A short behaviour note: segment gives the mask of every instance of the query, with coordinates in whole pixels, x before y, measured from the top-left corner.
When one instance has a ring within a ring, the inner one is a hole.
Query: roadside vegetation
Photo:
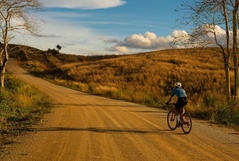
[[[46,96],[41,93],[35,88],[16,78],[7,73],[5,88],[0,88],[0,143],[0,147],[10,140],[8,138],[11,136],[18,135],[26,130],[33,124],[39,121],[44,114],[50,112],[52,106],[51,99],[47,96]]]
[[[24,67],[34,74],[64,86],[92,94],[100,95],[106,97],[134,102],[160,108],[165,108],[165,103],[168,99],[174,84],[177,80],[181,82],[186,90],[190,101],[186,108],[195,117],[212,121],[227,125],[239,125],[239,111],[238,102],[232,98],[229,106],[226,104],[225,91],[224,67],[222,58],[217,48],[202,48],[198,49],[174,49],[157,51],[130,55],[110,56],[81,56],[62,54],[55,54],[39,52],[30,52],[31,54],[26,50],[22,51],[22,55],[17,56],[21,59]],[[230,74],[233,74],[232,69]],[[233,81],[230,83],[233,85]]]

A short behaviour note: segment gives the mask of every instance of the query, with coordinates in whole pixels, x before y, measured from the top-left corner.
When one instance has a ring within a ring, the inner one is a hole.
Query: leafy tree
[[[60,51],[62,47],[59,45],[56,46],[56,47],[59,53],[59,49]]]
[[[22,30],[28,31],[33,34],[36,34],[37,30],[37,24],[34,18],[34,17],[31,16],[30,11],[43,9],[42,8],[42,4],[37,0],[1,0],[0,3],[0,38],[1,46],[0,44],[1,49],[0,54],[0,79],[1,87],[4,87],[4,82],[6,66],[9,56],[9,49],[8,47],[10,40],[14,38],[14,33],[19,32]]]

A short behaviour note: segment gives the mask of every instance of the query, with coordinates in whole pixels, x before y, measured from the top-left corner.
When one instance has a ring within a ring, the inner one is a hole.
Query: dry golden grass
[[[213,54],[208,52],[202,53],[194,49],[195,50],[168,50],[125,56],[121,56],[117,58],[104,60],[98,60],[100,61],[78,63],[70,68],[64,68],[60,70],[66,71],[69,78],[73,81],[82,82],[88,84],[93,84],[96,86],[107,86],[110,88],[114,87],[121,91],[125,91],[134,94],[131,101],[138,100],[140,99],[134,97],[140,97],[145,98],[144,94],[148,94],[156,100],[162,99],[170,94],[173,85],[177,80],[183,83],[184,87],[187,91],[189,96],[193,102],[198,102],[198,97],[208,92],[213,93],[224,94],[224,77],[223,66],[220,55]]]
[[[239,125],[239,113],[234,111],[239,111],[237,103],[230,107],[225,106],[225,97],[224,92],[225,81],[222,57],[219,49],[215,48],[187,49],[173,49],[128,55],[124,55],[118,56],[114,55],[108,56],[81,56],[65,54],[52,54],[48,52],[21,46],[11,52],[10,56],[18,58],[22,63],[24,67],[34,74],[59,84],[88,93],[100,95],[107,97],[135,102],[157,107],[162,107],[169,98],[175,82],[179,81],[183,83],[183,87],[187,92],[189,99],[189,103],[186,108],[192,114],[201,118],[212,119],[221,123]],[[230,73],[233,77],[233,72]]]
[[[190,101],[187,108],[192,111],[208,111],[216,109],[224,104],[224,88],[225,82],[222,57],[218,49],[214,48],[206,48],[202,49],[175,49],[156,51],[145,53],[116,56],[90,56],[88,57],[62,54],[52,55],[49,53],[45,54],[41,51],[29,52],[21,52],[26,55],[19,58],[29,59],[23,63],[30,71],[34,71],[34,73],[51,80],[55,80],[56,83],[93,94],[103,95],[103,96],[135,102],[152,106],[162,106],[167,100],[176,81],[180,81],[187,92]]]

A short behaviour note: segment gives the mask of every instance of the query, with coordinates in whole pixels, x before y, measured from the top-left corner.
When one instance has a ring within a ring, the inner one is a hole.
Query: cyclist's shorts
[[[188,102],[188,98],[186,97],[181,97],[183,98],[178,98],[178,100],[176,104],[175,105],[177,110],[180,111],[181,111],[181,110]]]

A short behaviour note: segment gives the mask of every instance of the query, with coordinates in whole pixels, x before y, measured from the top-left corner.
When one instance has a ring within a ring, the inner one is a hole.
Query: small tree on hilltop
[[[56,46],[58,53],[60,51],[62,47],[59,45]]]
[[[11,39],[14,38],[14,32],[18,32],[21,30],[29,31],[30,33],[35,34],[37,31],[37,24],[33,17],[30,15],[30,11],[43,9],[42,8],[42,4],[37,0],[1,0],[0,3],[0,33],[1,43],[0,48],[1,46],[0,57],[0,79],[1,87],[4,87],[4,83],[6,66],[9,56],[8,46]]]

